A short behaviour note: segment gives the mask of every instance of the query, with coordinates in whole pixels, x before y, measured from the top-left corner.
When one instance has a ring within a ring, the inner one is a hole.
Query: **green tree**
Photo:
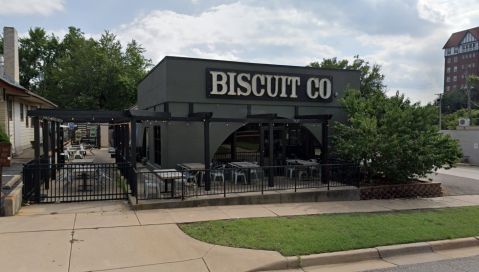
[[[452,91],[444,93],[442,96],[442,101],[440,101],[442,109],[442,113],[446,115],[467,107],[467,100],[466,95],[464,91],[460,89],[453,89]]]
[[[385,77],[381,72],[381,66],[375,63],[371,66],[369,63],[362,59],[358,55],[354,57],[354,61],[350,64],[348,60],[344,59],[345,60],[338,61],[336,57],[329,59],[323,59],[322,63],[316,62],[312,62],[306,67],[340,69],[355,70],[360,70],[360,89],[362,96],[366,97],[370,97],[374,95],[378,92],[382,92],[383,93],[386,86],[382,83]]]
[[[462,109],[457,111],[453,113],[445,115],[443,115],[442,120],[442,129],[447,130],[455,130],[456,128],[459,124],[459,119],[468,118],[467,109],[468,108],[464,108]],[[479,118],[479,109],[472,109],[471,112],[471,119],[472,117],[471,124],[473,125],[479,125],[479,124],[477,124],[476,119]]]
[[[337,133],[333,138],[334,153],[347,160],[360,163],[369,183],[374,179],[385,179],[393,183],[405,183],[412,179],[423,177],[446,164],[450,167],[463,156],[459,148],[458,141],[440,133],[437,126],[430,125],[437,114],[436,107],[430,104],[422,106],[418,103],[412,103],[402,95],[397,92],[395,96],[389,98],[379,92],[368,98],[364,97],[358,90],[347,90],[346,95],[341,101],[342,107],[348,113],[349,124],[335,123],[334,129]]]
[[[55,103],[61,108],[71,109],[110,110],[122,110],[135,104],[137,99],[137,84],[146,74],[152,61],[144,57],[145,50],[134,40],[130,41],[124,49],[113,33],[106,31],[99,40],[85,38],[81,29],[69,26],[69,31],[61,40],[53,34],[49,35],[41,28],[29,29],[27,37],[19,39],[20,71],[20,83],[25,87],[41,95]]]

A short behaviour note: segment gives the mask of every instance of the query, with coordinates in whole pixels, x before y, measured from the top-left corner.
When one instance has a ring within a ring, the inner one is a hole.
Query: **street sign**
[[[69,129],[74,129],[75,124],[73,123],[69,123]]]

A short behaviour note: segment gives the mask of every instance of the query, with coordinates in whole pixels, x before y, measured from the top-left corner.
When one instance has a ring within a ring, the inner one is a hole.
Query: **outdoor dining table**
[[[169,180],[172,183],[171,196],[173,198],[176,191],[176,188],[174,180],[183,178],[183,172],[178,171],[175,169],[160,169],[158,170],[154,170],[156,173],[160,178],[162,180],[165,182],[165,191],[168,192],[168,189],[167,184]]]
[[[305,172],[307,176],[308,175],[312,175],[313,173],[313,169],[314,167],[319,165],[319,163],[317,162],[313,162],[305,160],[297,159],[288,159],[290,160],[286,160],[288,164],[299,165],[301,165],[307,167],[308,172]]]
[[[248,162],[241,161],[243,162],[230,162],[229,165],[230,165],[234,168],[240,168],[238,169],[247,168],[245,169],[254,168],[260,168],[260,166],[259,165]],[[232,171],[232,175],[231,176],[232,180],[234,180],[234,177],[235,171]],[[250,171],[248,171],[248,180],[252,180],[250,178]],[[256,178],[258,179],[257,174],[255,171]]]
[[[289,159],[288,158],[287,163],[292,164],[297,164],[307,166],[316,166],[320,164],[317,162],[313,162],[305,160],[297,159]]]
[[[187,170],[199,171],[201,174],[200,180],[198,180],[198,186],[200,186],[203,180],[203,176],[205,171],[205,165],[201,163],[183,163],[180,165],[184,168],[189,169]]]
[[[94,171],[94,168],[90,166],[85,166],[87,167],[83,167],[73,168],[73,169],[79,172],[81,172],[81,176],[83,180],[83,184],[82,185],[78,185],[78,191],[92,191],[91,187],[94,185],[91,185],[87,184],[87,173],[85,172],[89,172]],[[85,165],[85,164],[89,165],[93,164],[95,158],[91,158],[93,159],[75,159],[70,162],[70,164],[78,164]]]

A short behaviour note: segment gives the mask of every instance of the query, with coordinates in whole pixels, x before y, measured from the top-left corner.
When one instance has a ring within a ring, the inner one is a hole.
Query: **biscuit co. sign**
[[[253,72],[236,70],[214,69],[210,68],[206,69],[207,83],[207,97],[212,98],[259,99],[266,100],[277,99],[276,100],[332,102],[332,88],[333,78],[329,76],[290,74],[285,74],[258,72]]]

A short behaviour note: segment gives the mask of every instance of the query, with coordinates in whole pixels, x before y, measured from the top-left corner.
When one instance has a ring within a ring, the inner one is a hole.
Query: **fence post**
[[[263,196],[264,193],[264,176],[265,176],[263,173],[263,178],[261,180],[261,192]]]
[[[225,170],[226,172],[225,168],[222,168],[223,174],[223,179],[224,185],[223,183],[224,193],[224,197],[226,197],[226,189],[225,174]],[[216,180],[216,177],[215,178]]]
[[[328,169],[327,172],[328,170],[326,177],[327,177],[328,191],[330,190],[330,172],[332,172],[331,169],[332,169],[331,166],[327,166],[326,169]]]
[[[183,175],[182,174],[183,178],[181,180],[182,193],[182,197],[181,198],[183,202],[184,200],[184,188],[185,190],[184,185],[184,179],[186,172],[187,171],[182,171]]]

